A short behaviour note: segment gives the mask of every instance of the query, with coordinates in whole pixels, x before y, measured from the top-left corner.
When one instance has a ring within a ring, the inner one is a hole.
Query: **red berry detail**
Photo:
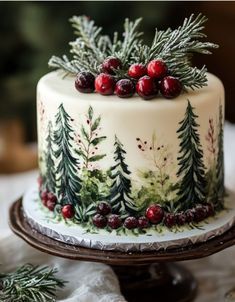
[[[75,213],[73,205],[69,204],[68,204],[64,206],[63,205],[61,212],[64,218],[67,219],[65,218],[69,219],[73,218]]]
[[[89,72],[81,71],[83,72],[78,73],[75,80],[75,88],[80,92],[85,93],[89,93],[93,92],[95,88],[94,84],[95,80],[95,78],[93,74]]]
[[[127,217],[124,222],[124,226],[129,229],[133,229],[137,227],[138,225],[138,221],[135,217],[129,216],[131,217]]]
[[[56,202],[52,200],[48,199],[50,200],[47,200],[46,204],[47,208],[51,211],[54,211],[55,205],[56,207]]]
[[[46,204],[48,200],[48,191],[43,191],[43,193],[42,191],[40,195],[41,199],[41,200],[44,206],[47,206],[47,204]]]
[[[206,205],[205,203],[205,206],[207,213],[208,218],[209,216],[213,216],[215,213],[214,205],[211,203],[207,203]]]
[[[104,202],[102,202],[98,204],[97,209],[97,213],[106,216],[104,215],[109,215],[107,214],[111,213],[111,207],[108,203]]]
[[[177,97],[181,92],[182,91],[182,87],[181,83],[177,78],[170,76],[166,76],[165,79],[164,77],[160,83],[160,91],[161,93],[164,97],[169,99]]]
[[[51,201],[56,203],[57,201],[57,197],[51,192],[50,191],[47,195],[47,199]]]
[[[106,58],[102,64],[102,71],[109,74],[115,74],[115,69],[120,69],[122,67],[122,63],[121,62],[118,58],[114,57],[109,57],[107,58]]]
[[[197,205],[195,208],[194,219],[195,222],[199,222],[203,220],[207,217],[207,211],[205,207],[201,205]]]
[[[112,228],[112,229],[116,229],[120,227],[121,227],[122,223],[122,221],[120,217],[121,216],[115,215],[117,214],[113,214],[109,216],[108,219],[108,226]]]
[[[113,94],[115,85],[115,81],[113,77],[111,75],[103,73],[100,73],[95,79],[95,90],[99,93],[103,95],[109,95]]]
[[[133,64],[129,67],[128,71],[128,75],[133,78],[138,79],[142,77],[147,74],[147,69],[145,65],[137,63],[134,64]]]
[[[184,212],[180,212],[176,214],[176,223],[179,225],[183,225],[187,222],[187,218]]]
[[[135,92],[135,87],[131,80],[127,79],[121,79],[116,83],[115,90],[115,94],[120,97],[123,98],[127,98],[133,96],[133,95]]]
[[[141,217],[139,217],[138,222],[138,227],[142,229],[144,228],[148,228],[149,226],[149,222],[147,218],[143,216]]]
[[[186,222],[189,223],[194,221],[195,211],[194,209],[189,209],[187,210],[186,210],[185,214],[186,218]]]
[[[158,91],[157,85],[154,79],[149,77],[150,76],[144,76],[139,79],[136,85],[136,90],[139,96],[147,100],[147,99],[151,99],[155,97],[157,95]]]
[[[165,62],[159,59],[155,59],[155,60],[150,61],[147,66],[147,72],[149,76],[153,78],[160,79],[166,76],[168,71],[167,64],[166,66]]]
[[[154,205],[151,205],[147,208],[146,213],[145,215],[152,224],[157,224],[161,222],[164,216],[164,212],[161,206],[157,204],[152,204]]]
[[[96,214],[92,219],[93,224],[97,227],[100,228],[104,228],[107,224],[107,218],[104,216],[100,214]]]
[[[172,213],[166,213],[164,217],[164,224],[169,228],[173,227],[176,223],[176,218],[174,214]]]

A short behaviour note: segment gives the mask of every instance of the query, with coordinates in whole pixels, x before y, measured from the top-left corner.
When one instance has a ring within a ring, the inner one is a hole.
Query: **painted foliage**
[[[223,207],[224,186],[223,161],[223,109],[221,104],[218,111],[217,124],[214,118],[209,118],[208,130],[204,137],[200,136],[198,118],[196,111],[188,100],[185,113],[176,132],[179,144],[179,153],[175,161],[170,144],[165,140],[158,139],[155,130],[150,138],[136,138],[136,149],[151,165],[151,169],[136,168],[138,171],[132,171],[129,167],[126,158],[127,153],[125,146],[116,134],[113,138],[113,164],[105,170],[100,168],[99,162],[105,159],[106,155],[102,150],[102,144],[107,138],[102,128],[102,117],[94,112],[93,108],[89,106],[86,114],[80,117],[80,124],[79,128],[73,124],[74,119],[68,113],[62,103],[58,108],[54,123],[49,120],[45,138],[46,150],[44,158],[46,168],[42,176],[44,189],[56,196],[56,215],[64,215],[63,208],[67,205],[71,205],[73,209],[71,217],[74,223],[80,223],[94,227],[94,217],[97,213],[97,208],[101,203],[110,209],[107,213],[126,219],[133,220],[132,224],[138,229],[138,219],[142,219],[149,206],[156,204],[164,210],[165,216],[159,224],[169,227],[166,216],[175,215],[175,224],[181,225],[190,222],[184,217],[189,209],[194,213],[196,208],[208,204],[217,210]],[[209,156],[205,158],[202,145],[203,138],[206,143]],[[104,216],[104,224],[109,229],[109,216]],[[131,175],[135,172],[135,178]],[[121,227],[125,226],[125,221]],[[153,223],[153,228],[157,229]]]

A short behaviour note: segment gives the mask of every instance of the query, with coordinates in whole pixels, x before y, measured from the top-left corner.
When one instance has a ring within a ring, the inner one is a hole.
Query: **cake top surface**
[[[173,105],[174,102],[183,102],[188,99],[192,100],[201,101],[205,100],[208,96],[212,97],[213,93],[216,96],[218,92],[218,88],[223,87],[222,83],[219,78],[214,75],[210,73],[207,73],[207,77],[208,85],[204,87],[199,90],[190,90],[187,92],[185,92],[173,100],[166,100],[165,98],[161,97],[154,98],[150,103],[142,99],[136,93],[132,98],[126,99],[121,99],[115,95],[103,96],[97,93],[91,93],[87,94],[78,92],[74,86],[74,78],[70,76],[63,78],[60,71],[53,71],[41,78],[38,85],[41,89],[41,91],[45,91],[45,93],[57,95],[59,99],[63,100],[63,98],[70,99],[78,102],[82,101],[87,102],[102,102],[109,103],[128,104],[126,103],[133,104],[153,104],[158,103],[169,104]]]

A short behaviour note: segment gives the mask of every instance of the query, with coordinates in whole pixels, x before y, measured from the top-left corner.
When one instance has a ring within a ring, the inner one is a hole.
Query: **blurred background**
[[[7,173],[25,170],[35,167],[37,163],[36,153],[31,147],[27,148],[25,143],[36,142],[36,114],[35,91],[37,82],[41,76],[49,71],[47,64],[48,60],[53,54],[60,55],[69,52],[68,42],[74,40],[73,31],[68,21],[72,15],[85,14],[95,20],[97,24],[102,26],[107,34],[112,34],[114,30],[122,31],[122,25],[125,17],[132,19],[142,16],[144,20],[142,24],[142,29],[145,33],[146,43],[153,38],[155,26],[165,30],[168,26],[175,27],[181,24],[184,18],[192,13],[197,13],[201,12],[209,18],[205,31],[208,35],[208,40],[219,44],[220,48],[214,51],[214,55],[208,56],[197,55],[194,62],[199,66],[206,64],[209,71],[216,74],[223,81],[226,92],[226,118],[235,123],[235,109],[232,96],[235,96],[234,74],[235,60],[234,54],[235,50],[234,34],[235,26],[235,2],[176,2],[118,1],[92,2],[94,1],[58,2],[52,2],[0,2],[0,131],[0,173]]]

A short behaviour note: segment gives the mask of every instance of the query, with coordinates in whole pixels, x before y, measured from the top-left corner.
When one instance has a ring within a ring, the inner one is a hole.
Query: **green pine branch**
[[[5,274],[0,274],[0,301],[5,302],[33,302],[37,301],[44,302],[56,302],[56,289],[64,287],[66,282],[56,277],[57,269],[52,269],[48,267],[44,267],[34,266],[30,264],[26,264],[15,271],[16,272]]]
[[[76,40],[70,43],[72,58],[70,61],[65,55],[61,58],[54,56],[49,60],[49,66],[55,68],[59,68],[70,74],[75,74],[81,71],[89,71],[96,76],[100,71],[100,66],[104,59],[111,55],[121,59],[123,67],[115,71],[117,78],[127,77],[127,70],[130,65],[134,63],[140,63],[147,64],[150,60],[158,58],[164,60],[168,67],[170,74],[180,79],[185,90],[199,88],[207,85],[206,70],[205,66],[200,69],[191,66],[191,58],[194,53],[207,54],[211,54],[211,49],[219,47],[218,45],[205,41],[199,40],[207,37],[203,32],[207,18],[201,14],[196,15],[192,14],[189,18],[186,18],[181,26],[174,30],[169,28],[166,30],[160,30],[156,29],[154,38],[150,46],[144,44],[141,38],[143,33],[138,30],[142,19],[140,18],[134,21],[126,19],[124,25],[123,39],[119,39],[119,34],[115,32],[112,41],[107,35],[101,35],[102,28],[95,25],[94,21],[84,16],[74,17],[70,20],[77,36]]]
[[[202,42],[197,39],[205,38],[207,36],[202,31],[207,18],[201,14],[200,14],[195,17],[193,13],[190,17],[184,20],[183,25],[174,30],[169,28],[165,31],[159,31],[156,29],[155,35],[151,46],[147,48],[145,44],[139,48],[139,52],[134,59],[137,61],[141,61],[145,64],[155,58],[163,59],[167,65],[171,75],[178,77],[183,85],[184,89],[190,88],[193,89],[202,87],[207,85],[206,70],[205,66],[200,69],[191,66],[191,58],[193,53],[211,54],[210,49],[218,48],[218,45],[208,42]]]

